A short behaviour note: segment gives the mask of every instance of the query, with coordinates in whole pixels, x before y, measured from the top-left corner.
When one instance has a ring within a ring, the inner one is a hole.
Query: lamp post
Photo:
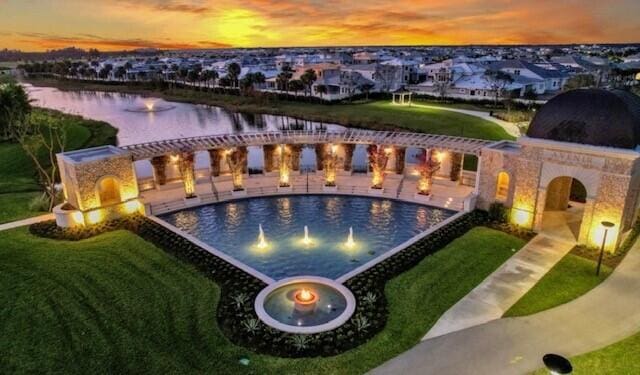
[[[610,222],[606,221],[602,221],[601,224],[604,229],[603,238],[600,251],[596,272],[596,276],[598,276],[600,271],[606,240],[609,229],[613,228],[614,224]]]
[[[571,364],[568,359],[556,354],[545,354],[543,357],[543,362],[551,374],[570,374],[573,369]]]

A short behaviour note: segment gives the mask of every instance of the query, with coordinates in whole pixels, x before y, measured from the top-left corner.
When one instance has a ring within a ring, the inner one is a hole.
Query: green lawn
[[[570,301],[586,293],[599,284],[613,271],[603,264],[599,277],[595,275],[596,262],[570,253],[564,257],[526,294],[503,315],[507,317],[511,317],[529,315],[552,308]]]
[[[0,223],[16,220],[42,213],[29,208],[29,201],[42,193],[37,180],[37,172],[31,160],[18,143],[0,142],[0,149],[0,194]],[[56,122],[61,122],[67,130],[67,140],[66,149],[70,150],[106,144],[115,144],[117,130],[106,123],[86,119],[76,116],[66,115],[59,112],[35,108],[32,115],[36,122],[51,119]],[[44,163],[48,162],[46,153],[40,153],[40,158]]]
[[[78,242],[56,241],[34,237],[23,228],[0,233],[0,373],[35,372],[90,373],[94,372],[129,373],[183,373],[192,372],[222,374],[243,372],[277,374],[289,373],[348,374],[362,373],[414,346],[435,322],[439,316],[486,277],[523,245],[523,240],[486,228],[475,228],[439,252],[426,258],[414,268],[389,282],[386,288],[390,311],[387,327],[365,345],[331,358],[284,359],[255,354],[231,344],[220,334],[215,319],[215,310],[219,295],[218,287],[191,267],[183,264],[135,235],[125,231],[112,232]],[[238,359],[246,356],[252,361],[248,367],[238,365]]]
[[[612,375],[616,374],[640,374],[640,333],[636,333],[628,338],[598,350],[574,357],[570,358],[573,368],[573,373],[577,375],[584,374]],[[547,370],[541,369],[534,373],[538,375],[548,374]]]

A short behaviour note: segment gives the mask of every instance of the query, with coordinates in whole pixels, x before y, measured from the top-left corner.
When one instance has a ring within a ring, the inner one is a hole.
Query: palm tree
[[[327,86],[323,84],[319,84],[318,86],[317,84],[315,88],[317,93],[319,93],[321,98],[324,97],[322,96],[328,92],[328,90]]]
[[[12,127],[22,125],[31,111],[30,101],[26,92],[21,86],[12,83],[4,85],[0,85],[0,135],[3,140],[11,138],[12,134]]]
[[[118,66],[115,71],[114,74],[114,76],[118,79],[123,80],[125,75],[126,75],[126,69],[122,66]]]
[[[305,95],[308,91],[309,94],[311,94],[311,88],[313,84],[317,79],[317,77],[316,72],[312,69],[307,69],[300,77],[300,79],[303,84],[305,88]]]
[[[261,72],[257,72],[253,74],[253,80],[254,84],[261,85],[265,83],[266,79],[265,75]]]
[[[237,87],[238,85],[238,78],[241,72],[241,68],[239,64],[235,62],[232,62],[227,68],[227,74],[228,78],[232,81],[233,87]]]
[[[359,90],[362,92],[364,92],[366,96],[366,100],[368,100],[370,91],[374,88],[374,84],[370,83],[364,83],[359,86]]]
[[[289,88],[295,92],[297,96],[297,92],[305,89],[305,86],[301,80],[297,79],[295,80],[291,80],[289,83]]]
[[[288,92],[289,88],[289,82],[293,74],[293,72],[291,68],[287,65],[285,65],[277,76],[276,79],[278,86],[279,90],[283,90]]]

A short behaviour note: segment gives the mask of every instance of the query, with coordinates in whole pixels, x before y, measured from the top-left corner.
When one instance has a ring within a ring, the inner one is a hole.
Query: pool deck
[[[365,174],[338,175],[336,179],[337,188],[334,192],[323,189],[323,173],[310,173],[291,176],[291,188],[287,190],[278,190],[278,175],[251,175],[245,179],[246,197],[255,197],[288,194],[336,194],[370,196],[376,196],[395,199],[459,211],[463,210],[465,200],[473,194],[474,187],[459,185],[455,182],[444,179],[435,179],[432,190],[432,195],[427,201],[420,197],[416,200],[415,193],[417,189],[417,177],[412,176],[390,175],[385,178],[382,192],[371,193],[369,189],[371,178]],[[213,184],[208,178],[199,179],[195,190],[198,198],[191,202],[185,202],[183,186],[180,181],[171,182],[158,189],[143,190],[140,195],[141,199],[148,209],[149,213],[156,215],[174,211],[197,205],[226,201],[242,197],[232,195],[232,182],[230,176],[217,178]]]

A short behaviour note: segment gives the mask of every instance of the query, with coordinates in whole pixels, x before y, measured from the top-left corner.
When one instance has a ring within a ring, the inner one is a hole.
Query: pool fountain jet
[[[349,229],[349,234],[346,242],[345,245],[348,248],[352,248],[355,246],[355,242],[353,236],[353,229],[351,226]]]
[[[316,304],[318,298],[317,294],[310,290],[305,288],[303,288],[294,293],[294,308],[296,312],[303,313],[309,313],[315,310]]]
[[[263,229],[261,224],[259,224],[259,232],[257,248],[264,249],[268,246],[266,241]]]
[[[306,245],[310,245],[312,241],[311,240],[309,237],[308,230],[308,228],[305,224],[304,229],[304,233],[303,244]]]

